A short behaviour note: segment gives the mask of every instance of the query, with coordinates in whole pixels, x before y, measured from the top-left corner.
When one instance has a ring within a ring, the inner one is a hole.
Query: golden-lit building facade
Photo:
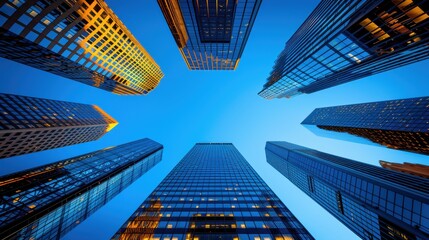
[[[0,56],[21,63],[118,94],[147,94],[157,86],[163,76],[161,69],[147,52],[107,5],[104,0],[16,0],[10,1],[0,0]]]
[[[100,138],[116,126],[118,122],[97,106],[70,102],[68,102],[8,94],[0,94],[0,158],[4,158],[41,151],[96,140]]]
[[[237,67],[254,23],[257,14],[262,0],[199,0],[157,0],[182,55],[187,65],[190,70],[235,70]]]
[[[302,123],[310,130],[319,135],[362,143],[376,143],[394,149],[402,150],[429,155],[429,97],[412,98],[366,103],[320,108],[316,108]]]
[[[290,97],[301,94],[308,94],[403,66],[429,58],[429,5],[428,1],[410,0],[354,0],[350,1],[322,0],[315,9],[287,42],[285,48],[279,55],[259,95],[267,99]]]
[[[404,162],[403,164],[384,161],[380,160],[379,162],[380,164],[383,168],[392,170],[413,175],[418,176],[425,178],[429,178],[429,166],[421,164],[419,164]]]

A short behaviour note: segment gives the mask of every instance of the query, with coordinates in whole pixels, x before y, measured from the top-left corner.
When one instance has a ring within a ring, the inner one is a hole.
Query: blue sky
[[[428,163],[428,156],[392,150],[386,148],[343,141],[316,136],[299,123],[315,108],[329,106],[423,96],[428,96],[427,77],[428,60],[308,95],[302,95],[289,99],[265,100],[257,95],[269,74],[275,60],[287,41],[318,3],[314,0],[295,1],[267,0],[263,2],[237,71],[188,71],[160,10],[155,0],[147,1],[138,0],[120,1],[107,0],[108,4],[161,67],[165,75],[158,87],[147,96],[120,96],[1,58],[0,67],[2,74],[0,92],[98,105],[119,121],[119,125],[98,141],[0,160],[0,175],[65,159],[109,146],[116,145],[147,137],[164,144],[164,154],[162,162],[68,234],[63,239],[109,239],[175,165],[196,142],[232,142],[274,191],[316,239],[359,239],[355,235],[282,176],[266,162],[264,148],[266,140],[287,141],[333,154],[376,165],[379,160],[402,162]]]

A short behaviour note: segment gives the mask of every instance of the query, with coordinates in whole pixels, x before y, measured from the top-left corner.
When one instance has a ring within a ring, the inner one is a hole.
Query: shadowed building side
[[[59,239],[122,191],[154,166],[161,161],[163,146],[149,139],[143,139],[104,149],[35,168],[11,174],[0,178],[0,239],[41,239],[48,240]]]
[[[39,98],[0,93],[0,158],[4,158],[56,148],[96,140],[100,138],[116,126],[118,122],[100,108],[98,106]]]
[[[46,0],[22,0],[12,1],[0,0],[0,56],[21,63],[105,90],[119,94],[146,94],[155,88],[163,76],[162,71],[152,58],[106,4],[103,0]]]

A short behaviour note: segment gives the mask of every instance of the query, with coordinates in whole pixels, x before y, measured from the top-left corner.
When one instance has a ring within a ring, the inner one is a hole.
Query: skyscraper
[[[419,61],[429,58],[429,5],[426,1],[414,0],[354,0],[348,1],[322,0],[316,8],[286,44],[285,48],[278,57],[267,81],[259,95],[267,99],[289,97],[303,93],[311,93],[361,78]]]
[[[190,70],[235,70],[237,67],[244,49],[262,0],[245,0],[241,1],[221,0],[209,0],[205,1],[197,0],[157,0],[182,55],[187,65]]]
[[[429,178],[429,166],[425,165],[419,164],[410,163],[406,162],[402,164],[398,163],[389,162],[380,160],[379,162],[381,166],[381,167],[392,170],[401,172],[418,176],[426,178]]]
[[[54,100],[0,93],[0,158],[4,158],[24,154],[55,148],[91,141],[98,139],[117,125],[119,123],[97,106]]]
[[[420,97],[416,98],[404,99],[339,106],[315,109],[302,123],[318,134],[343,139],[360,142],[366,142],[352,136],[358,136],[390,148],[404,150],[429,155],[429,97]],[[351,134],[349,137],[342,132]],[[333,131],[327,134],[325,130]]]
[[[267,161],[294,184],[356,234],[362,239],[387,240],[410,239],[418,240],[429,239],[429,179],[414,176],[343,158],[285,142],[267,142],[266,149]]]
[[[163,146],[149,139],[142,139],[136,141],[117,146],[104,149],[43,166],[5,176],[0,178],[0,239],[41,239],[46,240],[59,239],[122,191],[161,160]]]
[[[22,0],[12,1],[0,0],[0,56],[21,63],[118,94],[146,94],[156,87],[163,75],[159,67],[146,51],[103,0],[58,0]]]
[[[229,143],[197,143],[158,186],[114,236],[113,239],[168,239],[172,240],[187,239],[199,240],[214,239],[286,240],[297,239],[314,239],[258,175],[233,145]]]

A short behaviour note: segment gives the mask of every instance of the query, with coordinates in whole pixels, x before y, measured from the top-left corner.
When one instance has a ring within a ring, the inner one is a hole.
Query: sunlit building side
[[[287,42],[285,47],[278,57],[268,78],[259,95],[267,99],[289,97],[304,93],[311,93],[392,69],[429,58],[429,5],[428,1],[410,0],[354,0],[350,1],[322,0],[306,20]]]
[[[352,231],[361,239],[384,240],[420,240],[429,239],[429,179],[411,175],[336,156],[286,142],[267,142],[266,149],[267,162],[282,174],[291,182]]]
[[[427,165],[411,163],[406,162],[401,164],[402,163],[396,163],[384,161],[380,160],[379,162],[382,168],[388,169],[396,171],[413,175],[418,176],[429,179],[429,166]]]
[[[16,0],[10,1],[0,0],[0,56],[24,64],[118,94],[146,94],[155,88],[163,76],[161,69],[147,52],[107,5],[104,0]]]
[[[412,98],[366,103],[320,108],[315,109],[302,123],[306,127],[319,135],[364,143],[376,143],[391,148],[429,155],[429,97]],[[359,137],[365,138],[370,141],[360,141]],[[348,136],[349,134],[357,137],[355,138]],[[331,132],[325,134],[327,131]]]
[[[39,239],[48,240],[59,239],[91,215],[155,165],[161,161],[163,146],[149,139],[143,139],[104,149],[39,167],[11,174],[0,178],[0,239]]]
[[[92,105],[61,101],[47,99],[0,93],[0,158],[5,158],[30,153],[96,140],[100,138],[116,126],[118,122],[96,105]]]
[[[155,240],[207,240],[211,239],[250,240],[283,240],[314,239],[274,193],[265,183],[251,166],[231,143],[197,143],[166,177],[123,225],[111,239],[120,240],[150,239]]]
[[[221,0],[158,0],[159,5],[181,53],[187,65],[190,70],[235,70],[237,67],[254,23],[257,14],[262,0],[245,0],[241,1]]]

